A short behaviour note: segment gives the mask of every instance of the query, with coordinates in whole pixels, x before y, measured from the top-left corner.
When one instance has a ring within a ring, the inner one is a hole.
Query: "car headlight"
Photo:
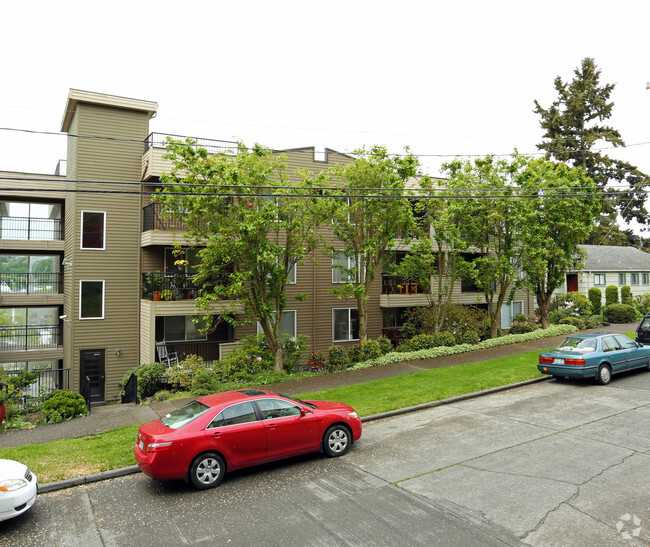
[[[17,490],[26,486],[27,486],[27,482],[23,479],[17,478],[15,479],[8,479],[0,482],[0,491],[4,492],[8,492]]]
[[[348,414],[349,417],[354,418],[359,418],[358,412],[354,411]]]

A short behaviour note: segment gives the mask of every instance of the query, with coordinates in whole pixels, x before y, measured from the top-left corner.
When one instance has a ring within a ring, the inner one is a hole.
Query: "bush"
[[[456,338],[451,332],[441,332],[434,334],[421,334],[415,336],[401,345],[401,351],[416,351],[444,346],[448,347],[456,345]]]
[[[310,371],[314,372],[318,372],[322,371],[326,369],[327,361],[326,357],[322,352],[318,351],[314,351],[309,354],[307,361],[307,365]]]
[[[198,372],[206,369],[206,365],[203,361],[202,357],[195,355],[190,355],[177,364],[165,369],[164,374],[164,380],[175,389],[183,391],[189,390],[194,376]]]
[[[374,359],[379,357],[383,354],[381,346],[378,340],[369,339],[362,341],[361,346],[361,356],[360,360],[365,360]]]
[[[88,411],[85,400],[81,394],[65,390],[54,390],[44,402],[42,406],[43,413],[48,423],[55,423],[81,416],[87,415]]]
[[[207,395],[215,392],[219,390],[219,383],[220,383],[218,375],[211,369],[203,369],[196,372],[191,380],[191,391],[192,395],[197,396]]]
[[[348,354],[345,349],[339,346],[332,345],[329,349],[329,368],[330,372],[337,372],[343,370],[347,367],[349,363]]]
[[[650,294],[646,293],[647,294],[640,295],[635,297],[635,306],[640,315],[644,315],[650,312]]]
[[[611,304],[605,308],[604,315],[606,320],[612,323],[628,323],[636,321],[636,311],[634,307],[626,304]]]
[[[585,330],[586,326],[585,320],[577,317],[569,316],[570,317],[565,317],[559,320],[558,324],[567,325],[571,325],[575,326],[579,330]]]
[[[591,316],[584,320],[586,330],[587,329],[591,329],[598,328],[602,327],[602,323],[595,317]]]
[[[626,286],[621,287],[621,303],[624,304],[632,306],[634,305],[634,301],[631,293],[631,289],[629,286],[625,285]]]
[[[480,343],[480,338],[477,332],[471,331],[467,331],[460,336],[457,340],[459,344],[467,344],[474,345]]]
[[[537,315],[533,315],[532,317],[527,316],[521,313],[517,313],[513,319],[513,323],[509,331],[509,334],[521,334],[531,332],[536,329],[540,328],[539,319]]]
[[[379,338],[378,337],[377,341],[380,347],[381,354],[383,355],[392,352],[394,349],[393,345],[390,339],[387,338],[383,336]]]
[[[487,312],[474,306],[470,305],[453,304],[448,307],[444,325],[444,330],[449,332],[460,338],[467,332],[476,332],[480,335],[486,321],[488,325],[486,337],[489,337],[489,319],[487,316]]]
[[[164,374],[168,367],[163,363],[155,363],[143,364],[127,372],[123,379],[122,385],[124,388],[132,375],[135,374],[137,378],[137,390],[140,398],[147,398],[152,396],[158,391],[162,389],[165,383]]]
[[[606,306],[610,306],[610,305],[619,303],[618,294],[618,289],[616,285],[611,285],[606,288]]]
[[[602,302],[602,291],[596,287],[591,287],[588,292],[588,297],[591,304],[592,313],[598,316],[601,312]]]

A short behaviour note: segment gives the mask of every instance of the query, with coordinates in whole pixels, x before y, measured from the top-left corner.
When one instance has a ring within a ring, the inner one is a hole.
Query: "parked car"
[[[0,522],[17,516],[28,510],[34,503],[36,499],[38,488],[38,481],[36,476],[32,473],[28,467],[21,463],[13,460],[0,459]]]
[[[257,389],[244,389],[214,394],[198,398],[160,419],[140,426],[134,449],[136,460],[141,470],[152,478],[162,480],[186,479],[199,490],[217,486],[223,479],[225,472],[303,454],[321,451],[331,457],[342,456],[349,450],[353,442],[360,438],[362,431],[361,419],[353,408],[343,403],[323,401],[304,401],[287,396]]]
[[[644,315],[639,324],[636,330],[636,341],[645,344],[650,344],[650,313]]]
[[[539,358],[538,370],[544,374],[548,374],[555,377],[586,378],[594,378],[599,383],[604,385],[609,383],[613,374],[637,368],[646,368],[650,371],[650,347],[637,342],[622,334],[602,333],[587,333],[568,336],[556,349],[541,354]]]

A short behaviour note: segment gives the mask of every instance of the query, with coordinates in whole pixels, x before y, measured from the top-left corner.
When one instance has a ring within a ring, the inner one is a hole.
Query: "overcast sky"
[[[533,111],[535,98],[546,108],[557,97],[552,83],[557,75],[568,81],[583,57],[592,56],[602,71],[601,83],[615,83],[613,126],[621,132],[628,149],[611,153],[650,173],[650,92],[645,89],[649,79],[650,5],[647,1],[458,1],[454,2],[376,1],[221,1],[149,2],[114,0],[104,3],[61,1],[1,2],[2,85],[0,89],[0,127],[59,133],[68,91],[73,88],[159,102],[158,116],[151,122],[151,131],[264,144],[275,148],[315,146],[347,151],[379,143],[398,153],[407,145],[419,155],[430,175],[437,175],[441,159],[426,155],[483,154],[534,153],[543,133]],[[65,138],[0,130],[0,170],[53,173],[58,160],[65,157]]]

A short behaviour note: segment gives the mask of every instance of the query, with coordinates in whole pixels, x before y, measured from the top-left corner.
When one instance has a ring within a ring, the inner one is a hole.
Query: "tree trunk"
[[[274,371],[279,372],[283,371],[284,366],[283,361],[283,352],[282,348],[278,343],[278,347],[275,349],[274,356]]]
[[[538,313],[539,311],[541,325],[543,329],[547,329],[550,323],[549,318],[549,307],[550,295],[537,295]]]
[[[362,297],[357,299],[357,307],[359,330],[359,345],[361,345],[366,338],[367,334],[367,318],[366,313],[367,301]]]

